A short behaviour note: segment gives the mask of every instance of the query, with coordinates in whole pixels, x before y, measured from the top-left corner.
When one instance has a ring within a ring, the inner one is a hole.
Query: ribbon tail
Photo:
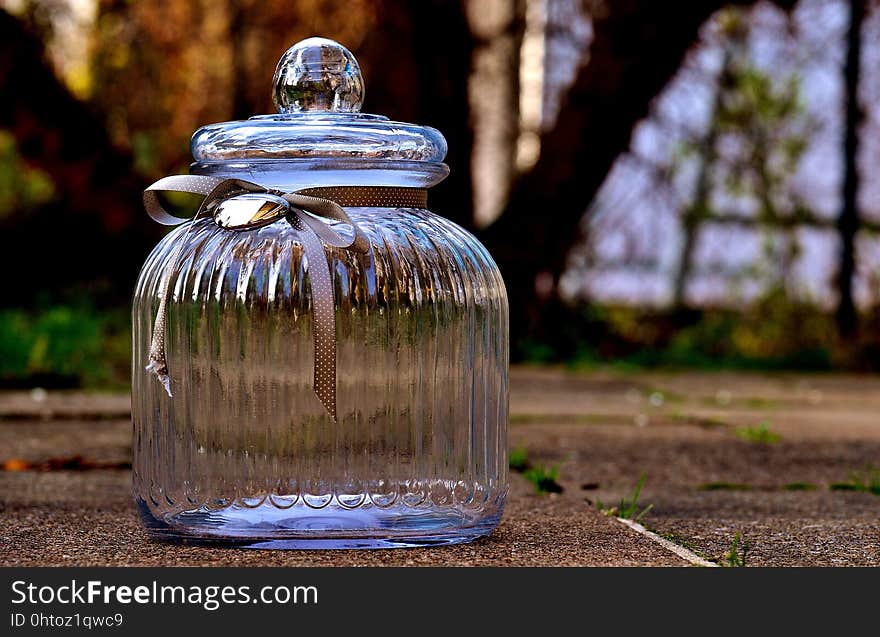
[[[173,397],[170,386],[170,379],[168,375],[167,364],[158,357],[153,358],[152,354],[149,359],[149,363],[144,369],[154,374],[167,393],[169,397]]]
[[[177,268],[178,261],[187,236],[195,222],[191,221],[177,242],[165,271],[165,276],[160,289],[160,301],[153,327],[150,349],[148,355],[148,363],[144,368],[149,372],[155,375],[157,379],[163,386],[169,397],[173,397],[171,389],[167,363],[165,332],[166,328],[167,302],[170,291],[171,278]]]
[[[302,221],[296,212],[288,216],[288,220],[294,228],[299,231],[304,253],[308,263],[308,270],[311,287],[314,341],[314,374],[313,389],[318,399],[335,422],[337,422],[336,377],[336,340],[334,292],[328,259],[322,241]]]
[[[150,350],[148,356],[148,363],[145,367],[145,370],[155,375],[157,379],[163,386],[169,397],[172,397],[165,350],[165,300],[167,297],[167,289],[162,296],[153,331]],[[170,278],[170,272],[167,276]]]

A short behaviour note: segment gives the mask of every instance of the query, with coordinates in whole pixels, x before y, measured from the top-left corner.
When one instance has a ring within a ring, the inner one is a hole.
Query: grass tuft
[[[533,466],[523,472],[523,477],[532,483],[537,494],[542,495],[550,493],[563,493],[563,488],[558,482],[558,467],[554,466],[548,468],[543,466]]]
[[[730,548],[720,562],[722,566],[731,567],[745,567],[748,553],[751,547],[750,542],[742,536],[742,532],[738,531],[733,540]]]
[[[703,491],[747,491],[752,489],[751,485],[739,483],[715,482],[710,482],[699,486],[699,489]]]
[[[874,495],[880,496],[880,470],[874,467],[868,467],[865,471],[852,473],[849,481],[833,483],[829,486],[830,490],[835,491],[848,491],[872,493]]]
[[[509,464],[510,470],[522,474],[525,479],[532,483],[537,494],[542,495],[550,493],[563,493],[563,488],[558,482],[558,466],[547,467],[538,465],[533,465],[528,458],[528,453],[526,447],[518,447],[511,450],[509,454]]]
[[[741,427],[736,430],[736,436],[747,442],[763,445],[769,445],[777,443],[780,439],[779,435],[771,431],[769,422],[765,420],[755,426],[747,427]]]
[[[607,507],[598,499],[596,505],[599,510],[607,515],[640,522],[649,511],[653,508],[653,504],[649,504],[640,511],[638,501],[643,487],[646,481],[646,473],[643,472],[640,477],[633,491],[632,495],[628,498],[622,498],[617,506]]]
[[[523,447],[518,447],[511,450],[509,454],[509,464],[510,470],[520,473],[525,472],[530,467],[527,449]]]

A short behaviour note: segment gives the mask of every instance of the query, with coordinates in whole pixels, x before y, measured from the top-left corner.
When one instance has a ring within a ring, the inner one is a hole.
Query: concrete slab
[[[130,499],[130,473],[123,471],[96,471],[88,472],[0,472],[0,566],[126,565],[147,566],[406,566],[688,566],[686,561],[584,504],[578,496],[535,496],[522,478],[515,475],[510,502],[501,525],[494,535],[469,545],[436,548],[363,551],[273,551],[176,546],[150,541],[141,529]]]
[[[651,529],[713,560],[722,557],[739,531],[751,542],[748,565],[877,565],[880,561],[880,497],[865,493],[831,490],[831,485],[880,464],[880,377],[825,375],[705,373],[578,373],[563,369],[514,368],[511,385],[511,446],[526,448],[532,464],[559,465],[563,494],[538,496],[521,476],[514,475],[509,505],[502,525],[493,537],[462,547],[374,552],[295,552],[227,551],[150,543],[138,526],[129,497],[129,472],[120,470],[0,472],[0,564],[227,564],[282,565],[318,564],[517,565],[681,565],[687,562],[595,509],[598,500],[611,505],[629,493],[643,471],[648,478],[640,501],[654,506],[643,522]],[[0,394],[0,465],[11,458],[42,464],[49,458],[79,455],[106,466],[130,463],[129,397],[60,392]],[[780,437],[775,444],[760,444],[741,439],[737,429],[761,423]]]

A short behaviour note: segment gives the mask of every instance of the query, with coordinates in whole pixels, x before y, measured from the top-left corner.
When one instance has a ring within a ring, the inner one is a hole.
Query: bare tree
[[[532,170],[517,180],[503,214],[483,235],[506,280],[511,303],[511,330],[515,342],[529,334],[544,339],[554,337],[553,319],[559,307],[558,295],[553,288],[564,270],[570,248],[579,240],[579,227],[586,208],[595,195],[616,158],[628,148],[634,125],[647,115],[653,99],[676,72],[704,22],[728,2],[688,0],[677,4],[673,11],[667,3],[617,0],[607,3],[593,18],[594,37],[588,62],[580,70],[560,112],[555,126],[542,137],[540,158]],[[551,280],[552,286],[536,286],[536,280]]]

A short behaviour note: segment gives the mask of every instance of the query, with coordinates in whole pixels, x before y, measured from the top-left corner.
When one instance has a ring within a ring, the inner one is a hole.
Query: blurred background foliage
[[[123,387],[129,381],[128,302],[138,268],[163,231],[143,218],[139,193],[152,179],[189,169],[189,138],[199,125],[271,112],[270,85],[275,62],[289,44],[316,34],[339,40],[356,53],[367,83],[365,110],[437,127],[448,137],[451,178],[432,191],[431,208],[476,232],[499,262],[510,293],[513,359],[576,365],[737,367],[803,370],[880,370],[880,11],[880,2],[853,0],[735,2],[686,0],[673,6],[646,0],[234,0],[0,0],[0,267],[7,274],[0,306],[0,385]]]
[[[7,217],[16,213],[21,214],[45,204],[54,197],[54,186],[50,177],[42,171],[29,165],[23,161],[17,150],[15,138],[6,131],[0,131],[0,217]]]

